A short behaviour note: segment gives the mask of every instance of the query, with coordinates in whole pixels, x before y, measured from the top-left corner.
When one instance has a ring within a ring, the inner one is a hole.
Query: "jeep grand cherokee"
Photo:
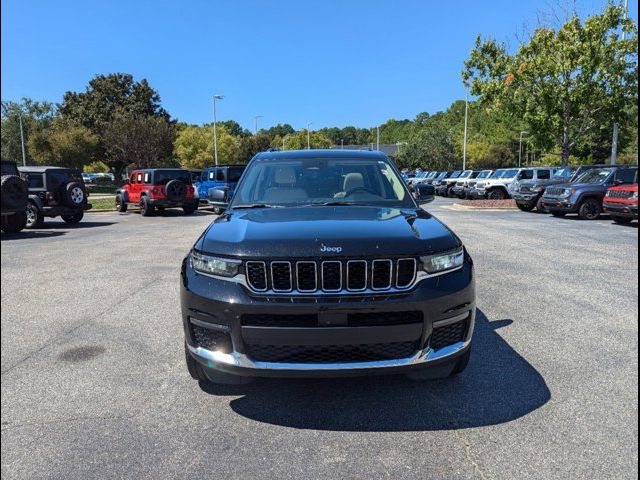
[[[187,366],[191,376],[202,382],[236,382],[255,376],[318,376],[405,373],[420,379],[446,376],[461,373],[468,363],[475,318],[475,285],[473,263],[459,238],[445,225],[418,206],[433,199],[433,186],[419,185],[413,195],[390,160],[379,152],[314,150],[260,153],[250,162],[225,213],[205,230],[183,262],[181,276],[181,301]],[[217,200],[224,199],[225,192],[212,190],[208,195]]]

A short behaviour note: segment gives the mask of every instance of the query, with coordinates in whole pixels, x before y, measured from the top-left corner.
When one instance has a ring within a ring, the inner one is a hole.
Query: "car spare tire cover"
[[[25,182],[19,177],[15,175],[6,175],[1,177],[1,200],[3,208],[20,209],[25,209],[28,201],[28,190]]]
[[[76,182],[70,182],[65,189],[65,196],[66,204],[73,207],[77,207],[81,206],[84,202],[86,198],[86,194],[85,189],[82,183]]]
[[[185,183],[179,180],[175,179],[168,182],[165,187],[165,192],[168,199],[172,201],[182,201],[186,197],[187,191],[187,187]]]

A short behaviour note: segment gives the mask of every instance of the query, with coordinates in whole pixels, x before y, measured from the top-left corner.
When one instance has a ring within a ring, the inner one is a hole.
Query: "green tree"
[[[174,143],[174,154],[182,167],[186,168],[201,169],[214,165],[214,150],[213,125],[205,125],[203,126],[188,126],[179,130]],[[219,163],[224,164],[237,163],[241,150],[241,144],[251,136],[240,139],[229,134],[229,133],[224,125],[217,125],[218,151],[218,157]]]
[[[143,168],[155,167],[172,165],[172,152],[175,133],[175,126],[163,116],[151,116],[122,111],[115,113],[110,121],[106,124],[102,137],[102,142],[105,152],[105,163],[110,167],[116,179],[120,179],[123,171],[127,166],[132,165]]]
[[[637,30],[633,21],[624,17],[624,9],[609,3],[601,13],[588,17],[583,23],[576,14],[556,30],[543,26],[537,28],[527,43],[520,46],[516,53],[510,54],[505,46],[492,39],[484,40],[477,38],[475,47],[465,65],[463,80],[470,85],[472,93],[479,96],[485,104],[492,104],[524,119],[536,145],[549,147],[552,142],[560,147],[562,164],[566,166],[574,149],[598,128],[611,129],[613,123],[628,120],[624,109],[631,104],[637,104]],[[624,41],[619,34],[621,30],[629,35]]]
[[[22,149],[20,127],[20,119],[22,119],[22,123],[24,135],[26,159],[28,164],[34,163],[33,159],[28,149],[27,144],[32,132],[44,129],[48,127],[56,116],[56,110],[54,105],[49,102],[40,102],[32,100],[28,98],[23,98],[20,102],[2,101],[1,131],[1,156],[2,160],[9,160],[21,163],[22,159]]]
[[[34,161],[42,165],[54,165],[82,169],[93,161],[98,151],[99,143],[99,137],[82,125],[69,124],[59,119],[50,127],[38,129],[30,135],[28,142],[28,149]]]
[[[261,131],[269,136],[272,141],[276,136],[283,137],[295,133],[295,129],[291,125],[287,124],[280,124],[273,126],[268,129]]]
[[[448,170],[459,166],[461,162],[456,154],[455,145],[449,129],[441,123],[435,122],[429,122],[428,125],[418,130],[404,146],[402,147],[398,156],[399,163],[415,168],[421,168],[431,170]]]
[[[307,130],[302,130],[292,134],[288,135],[284,137],[284,143],[286,150],[302,150],[307,149]],[[311,149],[324,149],[329,148],[332,144],[331,140],[319,132],[312,131],[310,134],[310,145]],[[281,147],[281,145],[274,145],[277,147]]]

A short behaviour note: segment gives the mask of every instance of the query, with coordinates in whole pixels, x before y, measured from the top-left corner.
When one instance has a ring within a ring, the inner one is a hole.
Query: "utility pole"
[[[522,144],[523,136],[524,134],[528,134],[530,132],[525,131],[521,131],[520,133],[519,148],[519,156],[518,167],[521,168],[522,152]]]
[[[617,122],[615,122],[613,128],[612,146],[611,157],[611,164],[614,165],[617,163],[618,137],[619,135],[619,126]],[[624,18],[626,21],[628,14],[628,0],[625,0],[624,6],[625,12]],[[622,35],[622,41],[626,40],[626,31],[623,30]]]
[[[312,124],[312,122],[309,122],[307,125],[307,150],[310,150],[310,127]]]
[[[215,166],[218,166],[218,155],[217,134],[217,129],[216,106],[216,100],[222,100],[225,96],[218,94],[213,94],[213,105],[214,127],[214,156]]]
[[[378,125],[376,128],[376,135],[377,149],[379,152],[380,148],[380,130]]]
[[[257,115],[254,117],[255,123],[255,135],[257,135],[258,131],[258,119],[263,118],[263,115]]]
[[[467,145],[467,140],[468,118],[468,88],[465,95],[465,108],[464,129],[463,152],[463,171],[466,170]]]
[[[26,155],[25,146],[24,135],[22,117],[22,111],[20,111],[19,116],[19,122],[21,141],[22,158],[23,162],[23,166],[26,166]]]
[[[341,149],[344,149],[344,139],[341,139]]]

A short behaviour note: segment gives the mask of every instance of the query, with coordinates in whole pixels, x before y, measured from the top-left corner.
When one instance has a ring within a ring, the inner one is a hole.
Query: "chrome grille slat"
[[[418,262],[416,258],[406,258],[386,259],[300,260],[245,261],[245,269],[246,287],[257,293],[291,294],[352,293],[364,292],[370,294],[392,290],[397,291],[407,290],[413,286],[417,278],[417,270]]]

